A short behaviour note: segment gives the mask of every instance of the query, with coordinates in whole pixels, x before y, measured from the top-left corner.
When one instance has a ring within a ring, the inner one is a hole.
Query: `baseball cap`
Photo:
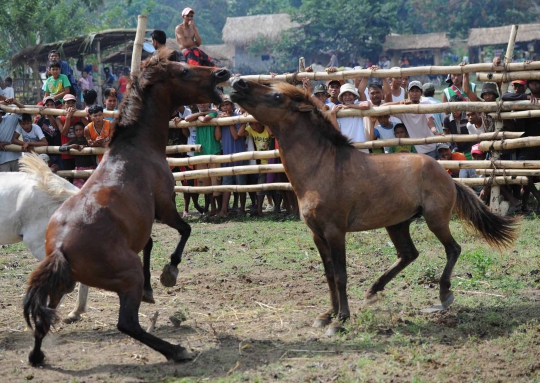
[[[526,83],[526,80],[515,80],[511,82],[511,84],[515,84],[515,83],[523,85],[526,85],[527,81]]]
[[[187,15],[191,12],[195,13],[193,9],[188,7],[186,7],[182,12],[182,16],[186,16]]]
[[[76,97],[75,96],[71,94],[68,94],[63,97],[64,102],[67,101],[71,100],[76,101]]]
[[[330,85],[331,84],[335,82],[339,84],[341,86],[342,84],[340,80],[334,79],[332,80],[330,80],[328,81],[326,86],[329,87]]]
[[[229,103],[233,104],[234,106],[234,104],[231,99],[229,95],[223,95],[221,103],[219,104],[220,106],[228,102]]]
[[[53,96],[48,96],[44,98],[43,101],[43,105],[48,101],[53,101],[54,104],[56,100],[55,100]]]
[[[471,150],[471,154],[475,154],[482,155],[483,153],[484,152],[479,149],[479,144],[476,144],[472,146]]]
[[[434,91],[435,89],[435,87],[433,83],[426,83],[424,84],[423,85],[423,90],[424,92],[429,91]]]
[[[408,87],[408,91],[410,91],[413,87],[417,87],[421,90],[423,90],[423,87],[421,82],[419,81],[413,81],[409,83]]]
[[[437,151],[441,149],[450,149],[450,145],[446,143],[440,143],[438,144],[437,145]]]
[[[328,95],[327,89],[325,85],[323,84],[318,84],[314,89],[313,94],[323,93],[324,94]]]

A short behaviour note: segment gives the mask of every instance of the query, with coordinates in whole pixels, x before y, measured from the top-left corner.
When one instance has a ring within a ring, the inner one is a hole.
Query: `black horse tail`
[[[488,208],[476,195],[470,188],[459,183],[455,182],[457,194],[457,199],[454,208],[460,220],[470,226],[482,235],[489,245],[500,249],[510,247],[517,237],[517,228],[518,220],[513,218],[500,216],[493,213]]]
[[[49,331],[51,326],[57,318],[55,310],[48,307],[48,302],[51,298],[52,294],[56,295],[72,291],[75,286],[75,282],[71,277],[71,269],[63,253],[58,249],[45,258],[31,274],[28,284],[28,288],[23,303],[25,320],[29,327],[32,328],[30,317],[35,325],[35,334],[42,339]]]

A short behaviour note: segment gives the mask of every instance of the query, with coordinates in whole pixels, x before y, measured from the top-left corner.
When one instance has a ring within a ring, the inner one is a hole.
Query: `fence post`
[[[490,207],[493,213],[500,215],[501,214],[500,201],[500,186],[494,184],[491,188]],[[511,31],[506,53],[504,59],[504,65],[512,62],[513,55],[516,36],[517,35],[518,25],[513,25]],[[503,127],[503,120],[498,118],[495,122],[495,132],[500,132]],[[502,82],[501,87],[501,99],[503,94],[507,91],[508,87],[508,82]],[[493,151],[493,159],[496,161],[500,159],[500,151]]]
[[[131,76],[138,75],[140,71],[140,66],[144,39],[146,31],[147,19],[148,19],[147,15],[138,15],[138,21],[135,40],[134,40],[132,57],[131,68]]]

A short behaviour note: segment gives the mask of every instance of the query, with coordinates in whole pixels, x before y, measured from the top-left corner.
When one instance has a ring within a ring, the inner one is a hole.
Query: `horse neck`
[[[164,154],[168,140],[169,122],[169,118],[171,114],[171,103],[169,94],[165,92],[159,87],[153,87],[151,93],[143,97],[142,106],[134,123],[129,126],[123,126],[122,129],[134,129],[134,134],[130,136],[130,143],[140,148],[147,148]],[[113,147],[123,141],[120,138],[119,142],[113,142]]]

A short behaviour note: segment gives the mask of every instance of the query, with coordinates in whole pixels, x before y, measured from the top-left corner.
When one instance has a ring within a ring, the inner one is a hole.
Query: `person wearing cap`
[[[216,139],[221,140],[223,155],[234,154],[246,151],[245,136],[245,124],[236,124],[222,127],[216,131]],[[218,117],[231,117],[239,115],[234,112],[234,104],[231,100],[229,95],[224,95],[221,103],[219,107],[220,112]],[[237,174],[239,175],[225,176],[222,179],[222,185],[247,185],[247,175],[243,174]],[[227,217],[227,213],[229,206],[230,192],[223,192],[221,210],[217,215],[223,218]],[[239,193],[240,206],[238,214],[245,215],[246,193]],[[244,161],[239,161],[235,162],[222,164],[222,167],[229,167],[246,165]]]
[[[5,146],[10,145],[15,131],[19,124],[19,116],[15,114],[6,115],[6,111],[0,108],[0,172],[16,172],[19,170],[18,165],[18,160],[21,156],[21,152],[11,152],[5,151]],[[11,98],[0,97],[0,105],[14,105],[20,108],[24,108],[24,105]]]
[[[364,122],[363,117],[355,116],[341,117],[337,117],[337,113],[341,110],[352,109],[366,110],[371,108],[369,102],[365,102],[354,103],[360,97],[354,85],[347,83],[341,86],[338,100],[343,104],[334,105],[331,111],[331,115],[333,120],[334,125],[338,127],[342,134],[350,138],[352,142],[361,142],[366,141],[366,137],[364,129]],[[369,153],[368,149],[362,149],[363,152]]]
[[[327,90],[329,94],[330,97],[326,100],[326,103],[331,110],[335,105],[337,105],[342,104],[338,97],[340,92],[341,86],[341,82],[338,80],[329,80],[327,84]]]
[[[44,97],[53,96],[55,100],[63,101],[64,96],[70,94],[71,83],[66,75],[60,73],[60,62],[50,62],[49,65],[49,69],[50,75],[45,82],[42,88],[45,93]]]
[[[208,55],[199,48],[202,43],[202,39],[200,36],[194,21],[194,9],[187,7],[182,12],[183,23],[178,25],[175,29],[175,34],[178,44],[187,63],[191,65],[214,67],[215,65]]]
[[[440,135],[435,125],[433,116],[430,114],[420,114],[408,113],[406,114],[393,114],[404,123],[411,138],[423,138],[435,135]],[[423,92],[422,82],[418,81],[411,81],[408,86],[409,99],[398,102],[387,103],[386,105],[407,104],[430,104],[429,100],[421,100]],[[415,145],[416,152],[420,154],[425,154],[435,159],[437,159],[439,155],[436,149],[436,144],[426,144],[422,145]]]
[[[497,83],[493,82],[484,82],[482,88],[480,98],[485,101],[488,102],[495,102],[499,96],[499,91]]]
[[[424,83],[423,86],[423,99],[430,101],[431,104],[441,104],[442,102],[434,98],[435,91],[435,87],[433,83]],[[444,133],[443,127],[445,115],[444,113],[433,113],[434,120],[436,128],[439,133]]]
[[[307,92],[311,94],[311,98],[315,105],[321,110],[326,111],[330,110],[330,107],[326,103],[329,97],[329,93],[327,91],[327,87],[323,84],[318,84],[313,91],[310,80],[306,78],[302,79],[303,85],[303,89]]]
[[[437,145],[437,150],[441,161],[466,161],[467,159],[463,153],[457,152],[453,152],[449,144],[447,143],[441,143]],[[454,178],[461,178],[461,171],[466,169],[446,169],[449,174]]]

